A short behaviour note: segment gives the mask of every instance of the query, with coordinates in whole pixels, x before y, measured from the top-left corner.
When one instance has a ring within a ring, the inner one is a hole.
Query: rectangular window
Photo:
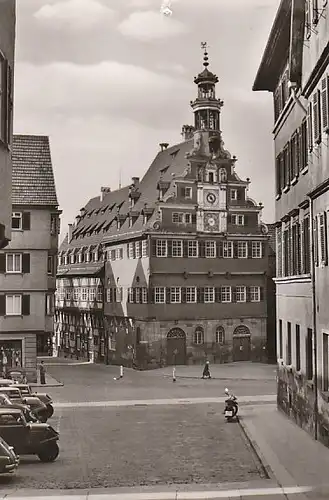
[[[181,224],[184,223],[184,213],[180,212],[179,213],[175,212],[173,213],[172,214],[172,222],[177,224]]]
[[[170,290],[170,302],[173,303],[181,303],[181,288],[179,287],[171,287]]]
[[[185,199],[192,199],[192,188],[190,187],[185,187],[184,191],[184,195]]]
[[[97,302],[103,302],[103,289],[100,287],[98,287],[97,290],[97,295],[96,293],[97,298]]]
[[[322,110],[321,118],[323,131],[328,134],[329,128],[329,100],[328,102],[329,96],[329,76],[327,75],[326,77],[322,79],[321,84],[321,112]]]
[[[239,241],[237,245],[237,254],[238,258],[247,258],[248,256],[248,247],[247,242],[243,242]]]
[[[283,328],[282,321],[280,318],[279,323],[279,358],[282,359],[283,357]]]
[[[205,244],[205,257],[209,258],[213,258],[216,257],[216,242],[214,241],[206,241]]]
[[[83,302],[87,301],[87,290],[84,286],[81,290],[81,299]]]
[[[73,290],[73,297],[74,301],[79,301],[80,295],[80,289],[78,287],[74,287]]]
[[[93,302],[94,301],[96,296],[96,292],[95,288],[90,288],[89,291],[89,301]]]
[[[141,248],[140,241],[136,241],[138,242],[135,242],[135,258],[139,259],[140,257],[141,259]]]
[[[299,227],[297,223],[292,224],[292,230],[291,247],[292,245],[291,252],[291,264],[292,268],[291,273],[295,277],[298,273],[298,233]]]
[[[141,302],[141,289],[140,287],[136,287],[135,290],[135,303],[138,304]]]
[[[252,243],[252,249],[251,247],[252,253],[252,258],[262,258],[262,242],[254,241]]]
[[[310,273],[310,257],[311,259],[310,252],[310,221],[309,217],[305,217],[304,219],[303,230],[303,267],[305,275]]]
[[[300,335],[300,325],[296,324],[296,332],[295,330],[296,336],[295,340],[296,348],[296,362],[295,360],[296,365],[296,369],[298,372],[301,368],[301,354]]]
[[[167,257],[167,240],[162,240],[158,239],[157,241],[156,239],[156,256],[159,257]]]
[[[308,328],[307,330],[306,345],[306,374],[307,380],[312,380],[313,378],[313,334],[312,329]]]
[[[122,287],[119,287],[115,289],[116,295],[116,301],[117,303],[121,303],[122,302],[123,292]]]
[[[22,254],[16,253],[7,253],[6,256],[6,272],[9,273],[22,273]]]
[[[18,294],[14,294],[10,295],[6,295],[6,315],[13,315],[11,316],[17,315],[21,315],[22,313],[22,296]]]
[[[308,153],[307,132],[307,121],[308,120],[304,119],[301,126],[300,133],[300,161],[299,163],[300,167],[300,171],[302,171],[307,167],[308,163]]]
[[[289,230],[285,229],[283,235],[283,248],[284,272],[284,276],[289,276],[290,268],[290,261],[289,256],[290,258],[289,245],[290,243],[289,238]]]
[[[115,261],[116,259],[116,253],[115,249],[114,249],[110,251],[110,259],[111,261]]]
[[[253,302],[260,302],[260,287],[258,286],[251,286],[250,289],[250,301]]]
[[[70,301],[72,296],[72,292],[71,288],[66,288],[65,291],[65,299],[69,301],[69,299]]]
[[[175,257],[182,257],[183,255],[183,244],[182,240],[173,240],[172,243],[172,256]]]
[[[233,214],[232,216],[231,214],[231,221],[232,225],[242,226],[246,223],[245,222],[244,218],[245,219],[244,215],[237,214]]]
[[[215,291],[214,287],[205,287],[204,290],[204,302],[207,303],[214,303],[215,301]]]
[[[58,235],[60,232],[60,223],[59,216],[56,214],[51,214],[50,225],[50,234],[53,236]]]
[[[52,294],[46,294],[46,315],[51,316],[53,316],[54,312],[54,295]]]
[[[15,230],[22,230],[22,213],[20,212],[14,212],[12,215],[12,229]]]
[[[142,290],[142,302],[143,304],[148,303],[148,289],[145,287],[143,287]]]
[[[230,192],[230,198],[232,201],[236,201],[237,199],[237,189],[231,189]]]
[[[197,299],[196,287],[187,287],[186,290],[186,303],[196,303]]]
[[[318,218],[319,226],[319,259],[321,264],[323,265],[327,265],[328,263],[328,255],[327,250],[328,252],[327,230],[327,216],[326,212],[322,212],[324,213],[319,214]]]
[[[230,242],[224,241],[223,244],[223,257],[226,258],[233,258],[233,242],[229,241]]]
[[[128,289],[128,301],[129,303],[133,303],[135,302],[134,299],[135,298],[134,295],[134,288],[130,287]]]
[[[317,89],[313,95],[312,101],[313,105],[312,112],[313,110],[313,125],[314,141],[317,145],[321,143],[321,121],[320,100],[320,93]]]
[[[189,240],[188,243],[188,257],[198,257],[198,243],[197,241]]]
[[[47,266],[47,274],[53,276],[54,276],[55,272],[54,265],[54,255],[49,255],[48,253]]]
[[[165,291],[165,287],[155,287],[154,292],[154,297],[155,303],[165,303],[166,296]]]
[[[229,286],[222,286],[221,289],[221,302],[224,303],[230,303],[231,301],[231,287]]]
[[[276,195],[279,196],[281,195],[281,174],[282,176],[281,167],[281,158],[282,154],[280,153],[276,158],[275,170],[276,182]]]
[[[143,240],[142,243],[142,257],[144,258],[148,256],[148,242],[147,240]]]
[[[135,255],[135,247],[134,242],[130,242],[129,244],[128,242],[128,258],[130,259],[134,259]]]
[[[291,329],[291,323],[289,322],[287,322],[287,340],[286,349],[287,347],[286,354],[286,363],[287,365],[291,365],[292,363],[292,348]]]
[[[244,286],[237,286],[236,289],[236,302],[246,302],[246,287]]]
[[[186,213],[184,214],[185,220],[185,224],[191,224],[192,222],[192,214],[190,213]]]

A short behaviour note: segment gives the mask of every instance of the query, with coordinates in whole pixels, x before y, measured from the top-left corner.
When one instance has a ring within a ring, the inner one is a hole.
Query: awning
[[[78,276],[95,276],[100,273],[103,269],[104,268],[104,264],[99,265],[99,264],[94,266],[90,265],[86,266],[78,266],[72,267],[68,269],[59,269],[57,273],[58,278],[59,277]]]

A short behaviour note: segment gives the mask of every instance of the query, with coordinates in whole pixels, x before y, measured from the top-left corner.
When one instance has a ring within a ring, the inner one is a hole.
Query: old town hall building
[[[215,362],[246,360],[263,361],[275,354],[275,304],[272,278],[274,247],[270,244],[272,231],[260,219],[262,206],[248,197],[249,179],[241,180],[235,170],[237,158],[224,149],[220,123],[223,101],[216,97],[215,88],[219,78],[208,69],[208,57],[205,51],[203,71],[193,80],[197,86],[197,97],[191,104],[194,115],[194,126],[183,125],[183,142],[170,147],[166,143],[160,144],[161,150],[142,179],[134,177],[131,185],[112,192],[109,188],[102,188],[101,196],[91,199],[77,217],[60,249],[57,282],[55,341],[59,354],[108,363],[133,364],[141,368],[171,364],[203,363],[205,359]]]

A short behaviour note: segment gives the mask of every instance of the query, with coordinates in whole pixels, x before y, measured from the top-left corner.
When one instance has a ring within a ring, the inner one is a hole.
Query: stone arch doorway
[[[250,331],[248,327],[244,325],[240,325],[235,328],[233,335],[233,362],[244,361],[251,361],[251,335]]]
[[[186,364],[186,334],[182,329],[178,328],[173,328],[168,332],[167,337],[167,365],[182,365]]]

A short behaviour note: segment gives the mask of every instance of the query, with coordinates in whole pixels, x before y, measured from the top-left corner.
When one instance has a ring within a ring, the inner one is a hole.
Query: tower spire
[[[201,42],[201,48],[204,52],[203,63],[203,65],[206,69],[209,65],[209,61],[208,63],[209,58],[208,57],[208,53],[207,48],[208,50],[208,46],[207,42]]]

